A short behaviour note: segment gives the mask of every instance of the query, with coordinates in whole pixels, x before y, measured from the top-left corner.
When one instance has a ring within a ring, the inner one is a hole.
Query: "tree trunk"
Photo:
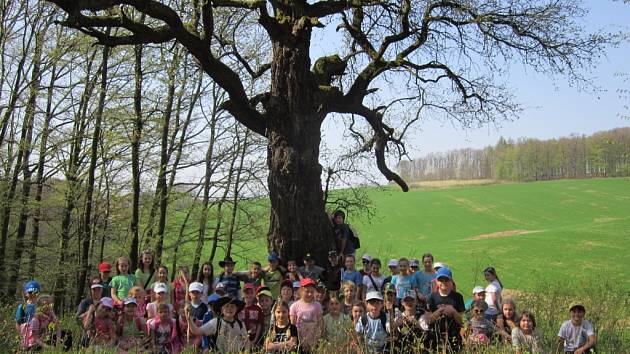
[[[317,96],[313,79],[310,70],[309,45],[310,41],[310,31],[302,28],[303,36],[309,38],[296,40],[290,43],[274,42],[273,51],[271,96],[266,108],[268,113],[268,151],[267,162],[269,170],[268,182],[271,205],[270,228],[268,237],[270,250],[277,251],[283,260],[302,260],[306,253],[312,253],[318,264],[326,264],[328,251],[334,248],[331,222],[326,214],[324,203],[321,180],[322,169],[318,159],[321,136],[320,128],[326,113],[320,113],[321,99]]]
[[[32,139],[37,97],[40,89],[41,75],[41,61],[44,36],[47,26],[40,30],[36,37],[35,48],[32,61],[33,65],[30,86],[30,91],[24,119],[26,128],[27,129],[25,138],[22,143],[23,153],[21,166],[23,178],[22,184],[21,207],[15,245],[11,266],[11,275],[9,279],[7,294],[11,295],[15,294],[21,266],[21,260],[24,249],[24,242],[29,214],[29,204],[31,185],[31,178],[32,172],[29,163],[32,150]]]
[[[239,164],[237,168],[232,199],[232,208],[229,229],[227,235],[225,256],[231,256],[232,250],[232,246],[234,239],[234,232],[237,221],[238,206],[239,200],[239,194],[241,186],[240,184],[241,176],[243,169],[244,160],[247,153],[249,133],[250,134],[249,130],[245,131],[242,138],[239,135],[238,129],[236,131],[238,144],[237,147],[237,152],[240,151]]]
[[[129,255],[132,268],[138,264],[139,250],[139,237],[138,233],[139,227],[139,218],[140,180],[140,146],[143,127],[142,104],[142,84],[143,80],[142,65],[142,53],[143,49],[142,45],[136,45],[134,48],[135,61],[134,70],[135,86],[134,91],[134,111],[135,115],[133,132],[131,142],[131,150],[132,157],[131,161],[132,169],[132,214],[130,224],[131,242]]]
[[[85,205],[83,222],[79,232],[81,242],[80,259],[81,267],[76,288],[76,302],[82,299],[86,281],[90,270],[89,259],[89,249],[92,237],[92,211],[95,176],[97,165],[98,153],[98,149],[101,133],[101,128],[107,90],[108,70],[108,63],[110,48],[104,45],[102,53],[101,76],[101,81],[98,106],[95,115],[94,129],[92,138],[90,156],[90,161],[88,169],[88,178],[85,187]]]

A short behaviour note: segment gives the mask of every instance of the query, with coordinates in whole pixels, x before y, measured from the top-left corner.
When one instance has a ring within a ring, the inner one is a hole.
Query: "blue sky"
[[[624,43],[617,48],[611,48],[598,67],[588,74],[604,90],[597,92],[586,92],[570,86],[561,76],[551,79],[515,64],[510,71],[509,81],[518,102],[527,108],[520,116],[518,120],[500,122],[500,125],[490,125],[477,129],[464,129],[454,123],[446,121],[426,120],[420,123],[412,135],[407,137],[409,156],[419,157],[428,153],[468,147],[478,148],[495,144],[500,136],[512,138],[525,137],[545,139],[576,134],[591,134],[598,131],[624,126],[630,126],[630,121],[621,117],[622,113],[629,113],[623,105],[630,105],[630,98],[623,99],[619,97],[618,89],[630,89],[630,81],[625,82],[617,73],[624,72],[630,74],[630,43]],[[590,12],[583,20],[585,28],[590,32],[600,29],[609,32],[630,31],[630,4],[625,4],[621,1],[601,0],[591,0],[583,2]],[[339,122],[327,122],[324,131],[328,141],[336,141]]]

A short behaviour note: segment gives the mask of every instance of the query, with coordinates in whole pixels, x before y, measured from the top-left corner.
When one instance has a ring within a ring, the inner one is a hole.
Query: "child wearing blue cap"
[[[35,317],[37,305],[37,299],[40,289],[40,284],[34,280],[30,280],[24,284],[23,291],[23,297],[24,301],[18,305],[15,315],[16,329],[20,335],[22,342],[25,342],[28,335],[28,325],[31,319]]]
[[[429,346],[434,350],[438,348],[448,348],[448,351],[458,352],[462,346],[462,340],[460,334],[464,321],[463,315],[465,311],[463,296],[454,290],[452,278],[452,273],[450,269],[443,267],[436,272],[438,291],[431,294],[428,300],[429,313],[428,317],[429,326],[434,330],[430,331],[433,335],[429,339]]]

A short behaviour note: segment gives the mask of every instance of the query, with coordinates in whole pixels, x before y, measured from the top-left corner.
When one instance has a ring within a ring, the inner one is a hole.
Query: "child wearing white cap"
[[[150,319],[156,318],[158,313],[158,309],[161,304],[168,304],[169,307],[172,313],[174,307],[169,303],[169,299],[168,290],[167,284],[157,282],[159,283],[154,283],[153,289],[153,293],[155,296],[155,301],[151,302],[152,303],[147,304],[146,310],[147,314],[147,318]]]
[[[365,301],[366,305],[366,311],[357,322],[355,326],[355,331],[358,334],[366,353],[383,353],[387,351],[387,343],[389,327],[387,315],[383,310],[383,297],[378,291],[367,292]]]

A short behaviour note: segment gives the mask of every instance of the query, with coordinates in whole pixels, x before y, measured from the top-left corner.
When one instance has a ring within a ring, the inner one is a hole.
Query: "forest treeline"
[[[496,145],[480,149],[462,149],[430,154],[421,158],[400,162],[398,168],[402,176],[409,180],[417,180],[492,179],[523,181],[533,181],[572,178],[615,177],[630,176],[630,126],[596,133],[590,136],[574,135],[557,139],[543,140],[524,138],[516,140],[500,138]]]

